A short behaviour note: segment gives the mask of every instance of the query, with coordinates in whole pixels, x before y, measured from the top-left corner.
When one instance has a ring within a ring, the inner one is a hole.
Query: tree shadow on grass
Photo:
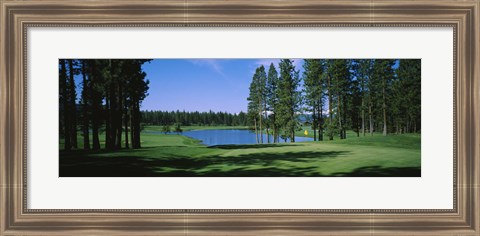
[[[421,177],[421,167],[392,167],[370,166],[366,167],[361,167],[356,169],[351,172],[342,172],[334,173],[333,176],[342,177]]]
[[[116,152],[114,156],[97,156],[98,152],[71,151],[60,155],[60,177],[320,177],[324,176],[337,177],[421,177],[420,167],[390,167],[372,166],[360,167],[350,172],[339,172],[327,175],[320,173],[317,167],[323,162],[327,162],[332,158],[339,158],[350,155],[349,151],[318,151],[275,153],[260,153],[244,154],[234,157],[226,157],[215,155],[194,157],[162,153],[163,157],[150,157],[134,156],[128,151]],[[137,155],[139,151],[146,151],[147,149],[133,150]],[[102,154],[110,152],[99,152]]]
[[[100,154],[121,153],[139,152],[143,152],[150,151],[158,147],[143,147],[140,149],[122,149],[114,150],[102,149],[98,150],[88,149],[89,150],[82,149],[66,151],[64,150],[59,150],[59,156],[62,157],[86,157],[90,155]]]
[[[190,177],[194,176],[203,177],[292,177],[323,176],[318,171],[316,166],[303,167],[281,166],[275,165],[275,161],[296,162],[318,162],[324,159],[335,158],[349,153],[345,151],[328,151],[326,152],[298,152],[276,153],[263,153],[245,154],[234,157],[210,156],[194,157],[170,155],[166,157],[151,158],[134,156],[128,155],[128,151],[123,155],[101,157],[86,155],[75,155],[73,151],[66,155],[61,155],[60,160],[60,177],[150,177],[154,176],[175,177]]]

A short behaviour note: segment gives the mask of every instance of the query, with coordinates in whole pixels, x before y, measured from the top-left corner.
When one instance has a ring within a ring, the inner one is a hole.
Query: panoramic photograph
[[[421,177],[421,59],[304,59],[300,58],[286,59],[253,58],[249,59],[59,59],[59,177]]]

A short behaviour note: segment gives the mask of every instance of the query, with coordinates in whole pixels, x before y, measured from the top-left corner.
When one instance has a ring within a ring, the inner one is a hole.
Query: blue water
[[[249,130],[195,130],[183,132],[183,135],[196,139],[201,140],[204,145],[211,146],[216,145],[239,144],[256,144],[255,133]],[[295,142],[300,142],[313,141],[313,138],[295,137]],[[263,138],[263,143],[266,144],[267,142],[267,137],[264,133]],[[270,135],[270,142],[273,142],[273,137],[274,136]],[[281,143],[285,141],[280,140]],[[259,136],[260,139],[260,133]]]

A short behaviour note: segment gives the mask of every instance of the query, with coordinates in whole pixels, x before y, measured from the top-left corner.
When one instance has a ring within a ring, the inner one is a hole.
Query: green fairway
[[[234,177],[238,176],[265,177],[289,176],[294,177],[345,176],[362,176],[366,177],[387,176],[420,176],[421,159],[420,154],[420,135],[415,134],[403,135],[393,135],[385,137],[377,135],[361,137],[351,136],[348,139],[318,142],[246,145],[224,145],[208,147],[200,144],[198,140],[192,139],[181,135],[171,134],[166,135],[143,132],[141,138],[142,148],[137,150],[125,149],[118,151],[105,151],[95,152],[78,150],[69,152],[60,151],[60,176],[130,176],[134,177],[151,176],[217,176]],[[157,131],[155,127],[146,127],[145,131]]]

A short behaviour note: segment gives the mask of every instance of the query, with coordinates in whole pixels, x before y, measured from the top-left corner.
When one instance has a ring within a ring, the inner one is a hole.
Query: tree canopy
[[[418,133],[421,129],[420,115],[421,105],[420,95],[421,89],[421,61],[413,59],[304,59],[303,64],[303,71],[301,78],[291,59],[282,59],[277,66],[279,75],[273,62],[270,66],[266,84],[258,78],[263,66],[259,67],[253,76],[250,88],[249,105],[249,121],[254,123],[256,133],[270,133],[261,127],[258,130],[257,125],[262,119],[258,114],[267,114],[262,121],[274,130],[273,135],[279,135],[284,139],[295,143],[295,132],[299,130],[301,123],[299,113],[308,118],[304,124],[309,123],[314,131],[314,140],[322,141],[325,134],[331,141],[336,136],[341,139],[347,138],[347,130],[353,130],[357,136],[378,133],[383,134]],[[266,109],[258,101],[262,101],[266,95]],[[265,87],[266,93],[262,92]],[[274,142],[279,141],[274,138]]]
[[[83,139],[83,149],[92,149],[97,150],[101,148],[99,136],[101,132],[105,132],[105,148],[110,150],[122,148],[122,134],[124,133],[125,140],[124,147],[140,148],[140,124],[141,120],[140,105],[147,95],[149,81],[145,80],[146,74],[142,69],[142,65],[151,60],[129,59],[59,59],[59,68],[60,90],[59,98],[60,102],[60,135],[64,140],[64,150],[77,149],[77,130],[81,128]],[[74,76],[81,76],[81,97],[77,98],[77,91]]]

